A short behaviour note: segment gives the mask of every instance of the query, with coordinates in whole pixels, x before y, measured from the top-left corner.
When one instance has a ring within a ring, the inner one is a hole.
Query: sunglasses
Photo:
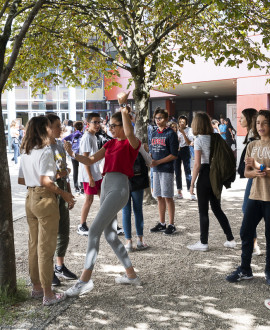
[[[109,124],[109,126],[108,124],[109,128],[113,129],[118,126],[122,126],[122,124]]]

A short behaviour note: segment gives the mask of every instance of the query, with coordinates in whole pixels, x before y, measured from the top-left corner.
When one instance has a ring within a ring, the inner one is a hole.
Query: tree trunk
[[[7,289],[10,294],[16,291],[16,276],[15,253],[14,242],[13,225],[12,206],[11,189],[7,155],[6,148],[6,142],[5,137],[4,124],[2,115],[1,92],[0,90],[0,160],[1,158],[0,167],[0,238],[0,289]]]
[[[136,130],[136,136],[144,143],[148,143],[147,131],[147,127],[149,115],[149,105],[150,91],[146,84],[143,80],[143,78],[134,80],[135,84],[135,88],[133,93],[133,97],[135,102],[135,107],[137,115],[136,118],[136,122],[135,126]],[[151,188],[146,188],[144,194],[144,204],[157,204],[156,200],[152,197]]]

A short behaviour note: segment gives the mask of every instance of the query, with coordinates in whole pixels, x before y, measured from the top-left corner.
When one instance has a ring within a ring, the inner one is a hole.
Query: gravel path
[[[264,299],[270,297],[269,289],[264,280],[265,255],[254,257],[253,264],[254,280],[231,284],[225,281],[225,276],[239,264],[241,252],[239,233],[242,217],[241,208],[243,189],[234,188],[226,193],[222,201],[223,209],[229,218],[237,243],[237,248],[233,250],[224,248],[225,237],[217,221],[210,211],[209,252],[195,252],[187,250],[186,245],[195,242],[199,239],[199,226],[197,204],[186,199],[176,202],[176,221],[177,233],[169,237],[162,234],[150,234],[149,230],[158,220],[157,205],[144,206],[145,228],[145,240],[151,247],[147,250],[130,253],[130,257],[143,282],[142,287],[116,286],[113,278],[124,271],[103,236],[101,240],[100,251],[93,276],[94,291],[80,298],[68,299],[57,306],[42,307],[41,301],[29,300],[16,308],[19,316],[13,324],[12,329],[124,329],[253,329],[270,329],[269,311],[263,305]],[[75,208],[71,213],[71,232],[70,243],[65,264],[79,275],[83,267],[87,238],[80,236],[76,233],[83,197],[79,197]],[[26,218],[14,222],[16,255],[17,259],[17,277],[29,281],[27,259],[27,227]],[[262,221],[258,229],[258,240],[261,248],[265,253],[264,225]],[[95,216],[99,203],[97,197],[93,205],[90,220]],[[65,290],[73,283],[64,280],[59,290]]]

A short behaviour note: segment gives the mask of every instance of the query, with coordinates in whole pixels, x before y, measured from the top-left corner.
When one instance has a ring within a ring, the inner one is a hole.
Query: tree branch
[[[17,36],[13,45],[13,47],[11,55],[7,65],[6,66],[0,76],[0,90],[2,90],[14,66],[20,50],[24,38],[28,30],[34,19],[43,5],[46,1],[47,0],[38,0],[29,14],[27,18],[22,26],[21,30]]]
[[[4,14],[8,5],[11,0],[6,0],[4,5],[0,12],[0,17],[1,19]]]

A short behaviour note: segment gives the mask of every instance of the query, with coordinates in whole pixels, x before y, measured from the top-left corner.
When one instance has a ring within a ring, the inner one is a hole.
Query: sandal
[[[57,293],[52,297],[48,298],[44,296],[43,299],[43,305],[46,306],[52,305],[60,302],[66,299],[66,297],[67,297],[65,293]]]
[[[143,250],[149,248],[149,244],[148,246],[145,242],[138,241],[137,244],[137,250]]]
[[[31,294],[31,298],[38,299],[43,297],[44,295],[43,290],[32,290]]]

